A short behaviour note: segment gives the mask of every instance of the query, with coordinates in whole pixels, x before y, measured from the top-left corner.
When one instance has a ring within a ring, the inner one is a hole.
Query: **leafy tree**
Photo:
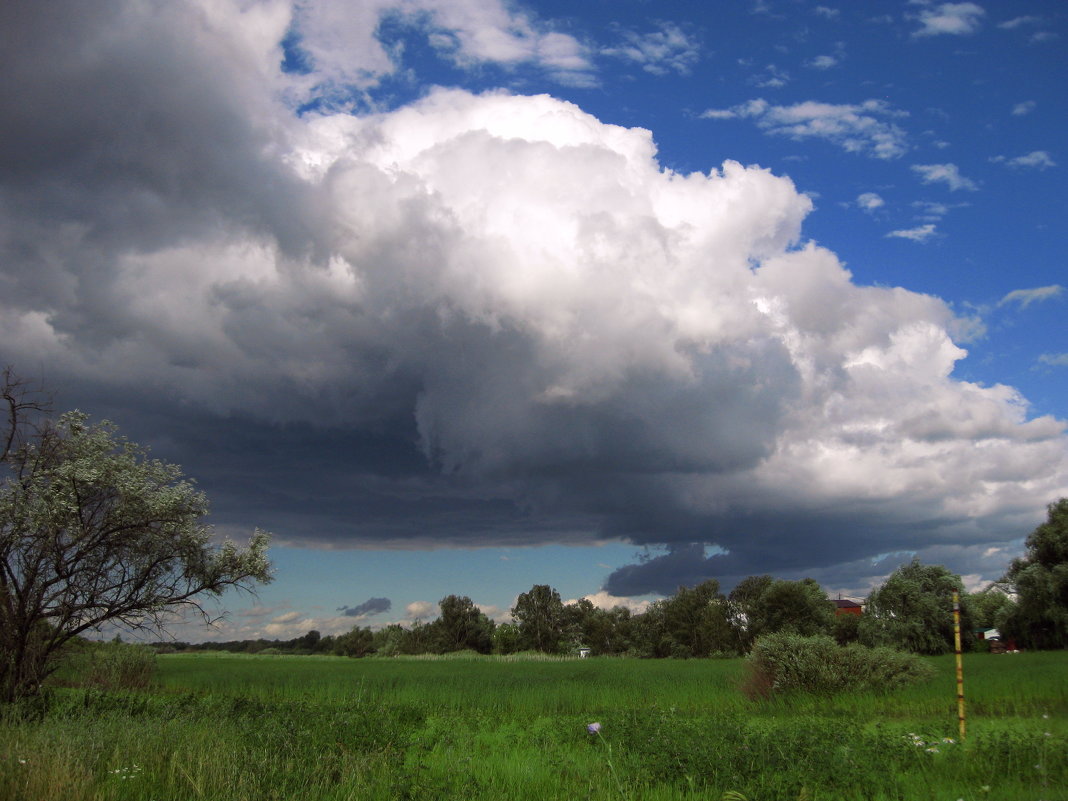
[[[1018,603],[1006,616],[1003,633],[1016,639],[1019,645],[1030,648],[1047,649],[1068,647],[1068,497],[1048,505],[1047,521],[1039,526],[1027,537],[1025,557],[1013,561],[1005,578],[1014,586]]]
[[[623,654],[628,649],[631,613],[621,606],[608,610],[597,607],[586,598],[564,606],[565,630],[578,646],[588,647],[593,655]]]
[[[374,633],[367,627],[354,626],[350,631],[335,638],[333,650],[335,654],[345,656],[357,658],[363,657],[375,651],[374,644]]]
[[[884,645],[921,654],[938,654],[953,650],[954,637],[953,630],[952,594],[955,589],[963,597],[963,587],[960,577],[941,565],[923,565],[915,558],[908,564],[904,565],[890,575],[884,583],[869,596],[866,611],[859,623],[860,643],[873,646]],[[962,603],[962,632],[970,632],[971,625],[966,603]]]
[[[630,628],[630,653],[641,658],[666,658],[672,655],[674,643],[667,626],[666,608],[668,603],[667,599],[661,599],[649,605],[645,612],[632,618]]]
[[[482,653],[489,653],[492,648],[494,623],[466,596],[449,595],[439,602],[440,616],[433,624],[438,650],[445,652],[469,649]]]
[[[519,631],[517,626],[513,623],[502,623],[495,626],[492,637],[493,643],[493,653],[497,654],[506,655],[515,653],[519,648]]]
[[[834,606],[818,583],[810,578],[794,581],[775,579],[768,575],[748,577],[738,584],[728,598],[729,615],[740,650],[748,651],[759,636],[780,632],[808,636],[830,633],[834,626]]]
[[[512,617],[518,627],[520,650],[536,650],[554,654],[559,651],[565,636],[565,622],[564,607],[558,591],[547,585],[535,585],[526,593],[520,594],[511,612]]]
[[[663,606],[664,625],[671,642],[671,654],[678,657],[706,657],[716,653],[734,649],[734,637],[728,618],[726,598],[719,590],[718,580],[710,579],[692,588],[679,587],[676,595],[666,600]]]
[[[859,641],[859,632],[860,616],[852,614],[835,615],[831,633],[838,645],[843,646]]]
[[[752,622],[756,619],[755,605],[760,596],[774,580],[771,575],[748,576],[738,583],[728,596],[728,615],[740,651],[749,652],[756,638],[757,632]]]
[[[377,654],[384,656],[392,656],[404,652],[403,648],[408,632],[400,624],[392,623],[374,632],[373,637],[373,648]]]
[[[7,405],[7,430],[0,437],[4,449],[0,498],[0,700],[11,701],[37,692],[43,679],[54,670],[57,652],[76,636],[109,622],[135,629],[162,629],[169,613],[184,607],[209,617],[200,600],[233,587],[249,589],[256,583],[270,581],[266,534],[256,530],[247,549],[242,550],[229,541],[213,547],[211,528],[201,521],[208,510],[207,498],[183,477],[178,467],[148,457],[143,449],[119,436],[112,423],[89,424],[87,415],[73,411],[33,429],[22,414],[30,408],[8,372],[2,396]]]
[[[296,648],[309,651],[314,651],[322,638],[320,631],[312,629],[297,640]]]
[[[834,605],[819,584],[810,577],[799,581],[775,580],[768,584],[753,603],[751,625],[758,635],[781,632],[795,634],[806,637],[829,633],[834,625]]]
[[[978,629],[1003,628],[1009,615],[1016,606],[1016,602],[997,583],[981,591],[967,595],[967,604],[971,614],[973,626]]]

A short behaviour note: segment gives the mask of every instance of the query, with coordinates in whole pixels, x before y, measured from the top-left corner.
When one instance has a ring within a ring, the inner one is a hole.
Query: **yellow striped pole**
[[[960,740],[964,740],[966,732],[964,695],[963,688],[963,673],[960,626],[960,608],[958,591],[954,590],[953,595],[954,637],[955,643],[957,698],[959,729]]]

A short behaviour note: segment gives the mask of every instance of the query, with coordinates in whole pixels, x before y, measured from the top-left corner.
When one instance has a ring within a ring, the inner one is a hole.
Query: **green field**
[[[966,662],[969,727],[966,742],[958,742],[952,656],[933,659],[939,673],[932,682],[889,695],[800,696],[751,702],[738,692],[742,660],[641,660],[362,659],[220,655],[160,656],[156,687],[148,691],[116,693],[56,687],[34,715],[16,717],[8,710],[0,728],[0,797],[6,801],[76,801],[98,799],[259,801],[263,799],[710,799],[844,801],[848,799],[1068,801],[1068,652],[970,656]],[[587,723],[601,723],[598,735],[587,733]]]

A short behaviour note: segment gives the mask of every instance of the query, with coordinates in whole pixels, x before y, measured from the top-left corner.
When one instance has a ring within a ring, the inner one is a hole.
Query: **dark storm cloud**
[[[352,607],[346,606],[339,607],[336,611],[340,612],[347,617],[356,617],[371,616],[383,613],[389,611],[392,606],[391,599],[383,597],[373,597],[364,602]]]
[[[1050,418],[1026,419],[1026,403],[1011,389],[956,382],[952,313],[940,300],[899,289],[857,286],[832,252],[801,241],[801,223],[813,204],[785,178],[729,161],[708,174],[677,175],[661,168],[650,132],[611,126],[555,98],[436,89],[411,106],[361,115],[296,110],[312,88],[358,77],[361,88],[397,66],[383,49],[347,46],[375,41],[378,19],[392,4],[307,3],[301,29],[317,75],[284,74],[281,40],[294,29],[288,2],[0,3],[0,71],[0,359],[58,392],[57,408],[81,407],[181,465],[208,492],[219,529],[234,536],[260,524],[284,543],[317,547],[425,547],[625,541],[667,549],[611,575],[605,587],[618,595],[666,591],[708,578],[808,571],[841,583],[878,572],[877,558],[899,552],[947,553],[985,572],[1002,544],[1029,531],[1047,501],[1068,489],[1063,423]],[[456,54],[503,63],[539,58],[514,37],[496,40],[503,50]],[[475,48],[479,17],[444,14],[437,21],[464,33],[458,46]]]

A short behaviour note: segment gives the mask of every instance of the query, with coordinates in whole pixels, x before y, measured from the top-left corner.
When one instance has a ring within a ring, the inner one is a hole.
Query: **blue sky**
[[[428,617],[444,594],[467,594],[498,619],[532,583],[552,583],[564,597],[633,605],[713,576],[728,586],[749,573],[816,577],[830,592],[859,596],[910,555],[949,566],[975,586],[999,576],[1049,502],[1068,493],[1064,144],[1068,139],[1066,13],[1061,3],[584,2],[191,0],[164,4],[119,0],[99,8],[71,2],[64,14],[8,3],[0,24],[17,34],[2,55],[0,158],[0,359],[55,390],[58,404],[114,419],[129,436],[184,467],[211,496],[218,532],[240,539],[255,525],[274,532],[277,580],[254,597],[225,598],[230,619],[213,632],[178,626],[182,638],[288,637]]]

